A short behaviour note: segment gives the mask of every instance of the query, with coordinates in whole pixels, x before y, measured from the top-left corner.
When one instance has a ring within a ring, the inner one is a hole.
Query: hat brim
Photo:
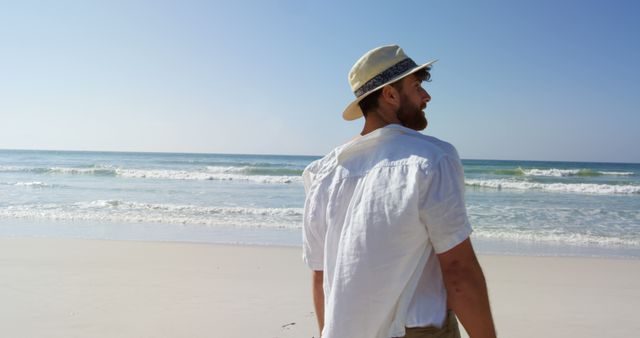
[[[350,121],[355,120],[363,116],[363,113],[358,103],[365,98],[370,94],[376,91],[385,86],[395,82],[409,75],[427,67],[439,60],[435,59],[424,64],[411,69],[405,72],[400,74],[396,77],[364,94],[357,98],[348,105],[344,111],[342,115],[345,120]]]

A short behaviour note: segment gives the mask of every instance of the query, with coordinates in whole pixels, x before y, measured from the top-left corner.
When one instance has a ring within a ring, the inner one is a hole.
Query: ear
[[[395,107],[399,106],[400,102],[400,93],[393,86],[389,85],[386,86],[382,88],[381,98],[388,104],[394,107]]]

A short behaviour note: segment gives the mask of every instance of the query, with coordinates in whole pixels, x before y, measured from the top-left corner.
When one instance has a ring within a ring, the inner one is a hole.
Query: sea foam
[[[599,184],[577,183],[541,183],[524,181],[506,180],[508,179],[488,180],[468,179],[464,182],[467,186],[500,189],[531,190],[541,190],[551,192],[584,193],[587,194],[640,194],[640,186],[636,185],[619,185]]]
[[[513,169],[502,169],[492,172],[495,174],[502,175],[525,176],[535,176],[558,177],[571,177],[575,176],[584,177],[609,176],[632,176],[636,174],[632,172],[597,171],[592,169],[561,169],[555,168],[543,169],[533,168],[527,169],[520,167]]]
[[[37,181],[32,181],[34,182],[18,182],[13,185],[17,186],[21,186],[39,188],[50,187],[52,186],[46,183]]]
[[[302,208],[262,208],[240,207],[208,207],[192,205],[184,205],[156,203],[146,203],[118,200],[97,200],[88,202],[80,202],[69,204],[59,204],[17,205],[0,208],[0,217],[8,218],[41,219],[63,221],[98,221],[136,223],[156,223],[215,226],[221,225],[228,226],[251,227],[300,228],[302,215]]]
[[[552,231],[543,232],[539,230],[535,231],[530,230],[498,229],[484,229],[480,227],[475,227],[473,235],[474,237],[492,240],[502,240],[512,242],[526,242],[554,244],[565,244],[589,246],[593,245],[606,247],[619,246],[623,246],[640,247],[640,239],[635,238],[622,238],[617,236],[611,237],[589,234],[567,233],[559,234]]]

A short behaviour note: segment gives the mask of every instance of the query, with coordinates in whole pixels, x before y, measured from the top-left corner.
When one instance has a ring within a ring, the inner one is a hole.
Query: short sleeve
[[[324,270],[324,248],[326,229],[325,211],[326,205],[322,192],[317,186],[318,182],[314,182],[315,174],[310,170],[305,170],[303,177],[306,195],[303,216],[303,229],[302,233],[303,241],[303,260],[309,268],[316,271],[320,271]]]
[[[436,164],[426,169],[427,178],[422,183],[420,197],[420,218],[426,227],[435,252],[439,254],[448,251],[469,237],[472,231],[467,215],[464,197],[464,174],[460,160],[454,148],[452,154],[444,154]]]

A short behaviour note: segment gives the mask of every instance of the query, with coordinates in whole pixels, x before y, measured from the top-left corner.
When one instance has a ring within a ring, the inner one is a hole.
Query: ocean
[[[301,175],[305,166],[319,157],[304,156],[159,153],[0,150],[0,237],[36,237],[250,244],[299,246],[301,242],[301,225],[304,197]],[[526,255],[553,255],[640,258],[640,164],[477,160],[463,160],[469,217],[474,228],[473,241],[479,253]]]

